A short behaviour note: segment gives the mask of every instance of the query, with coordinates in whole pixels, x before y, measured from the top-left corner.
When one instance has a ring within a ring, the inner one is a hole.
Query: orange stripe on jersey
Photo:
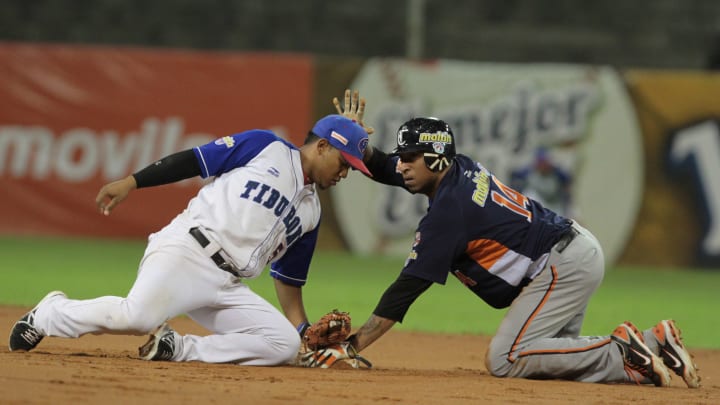
[[[569,354],[583,352],[595,349],[609,344],[612,340],[609,338],[601,341],[595,344],[583,347],[574,348],[570,349],[558,349],[536,350],[532,351],[520,352],[517,357],[519,358],[521,357],[533,355],[554,354]]]
[[[535,309],[525,322],[522,328],[513,342],[511,349],[508,354],[508,358],[507,358],[510,363],[513,363],[516,359],[513,355],[533,319],[535,318],[549,298],[552,292],[556,286],[558,278],[557,270],[555,266],[549,266],[552,273],[552,281],[548,289],[539,303]]]
[[[488,239],[478,239],[469,242],[467,245],[466,252],[472,259],[485,269],[488,270],[510,249],[496,241]]]

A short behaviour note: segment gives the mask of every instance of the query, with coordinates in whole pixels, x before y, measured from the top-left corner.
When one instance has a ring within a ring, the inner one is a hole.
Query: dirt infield
[[[145,341],[145,337],[111,336],[86,336],[79,339],[46,338],[32,353],[9,353],[6,348],[0,351],[0,404],[27,403],[174,403],[218,404],[224,403],[278,404],[297,403],[330,404],[446,404],[469,403],[598,404],[632,403],[720,404],[720,351],[699,350],[693,351],[701,369],[703,388],[692,390],[686,388],[680,378],[674,377],[672,387],[663,389],[647,386],[594,384],[557,381],[491,378],[484,366],[482,358],[489,338],[469,335],[436,335],[402,332],[391,332],[363,353],[376,364],[372,370],[325,370],[288,367],[250,367],[195,363],[146,362],[137,359],[136,348]],[[0,306],[0,330],[7,336],[12,325],[27,309]],[[170,323],[181,333],[204,333],[184,317]]]

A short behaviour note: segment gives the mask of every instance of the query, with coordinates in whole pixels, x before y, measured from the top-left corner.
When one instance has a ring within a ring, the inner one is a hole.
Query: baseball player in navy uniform
[[[415,118],[404,123],[397,133],[397,148],[391,155],[374,148],[367,148],[365,162],[375,181],[425,195],[429,198],[429,208],[417,227],[411,251],[398,277],[384,293],[368,321],[339,348],[341,358],[353,357],[403,319],[414,300],[435,283],[445,284],[449,275],[454,276],[473,293],[494,308],[509,308],[486,353],[486,366],[493,376],[572,380],[590,382],[633,382],[669,386],[670,380],[669,369],[681,376],[689,387],[698,387],[699,381],[695,366],[680,337],[680,333],[673,321],[664,320],[642,333],[630,322],[620,324],[610,336],[579,336],[588,300],[602,281],[604,270],[603,251],[597,239],[580,225],[555,213],[507,186],[484,166],[455,151],[455,135],[444,121],[433,118]]]
[[[302,147],[298,148],[267,130],[249,130],[165,157],[127,178],[105,185],[96,197],[99,210],[106,215],[134,189],[166,184],[197,176],[214,177],[165,228],[151,235],[134,284],[126,298],[110,296],[87,300],[72,300],[60,291],[53,291],[14,325],[10,337],[9,350],[31,350],[46,336],[75,338],[89,333],[146,334],[152,331],[150,338],[140,349],[140,358],[147,360],[196,361],[212,363],[231,362],[244,365],[276,365],[294,362],[301,344],[299,332],[309,322],[301,299],[317,237],[321,211],[317,190],[333,186],[346,177],[351,167],[369,175],[362,159],[369,135],[359,124],[339,115],[328,115],[315,124]],[[283,314],[267,301],[253,292],[243,280],[258,277],[268,263]],[[184,313],[211,332],[209,336],[180,335],[168,326],[166,320]]]

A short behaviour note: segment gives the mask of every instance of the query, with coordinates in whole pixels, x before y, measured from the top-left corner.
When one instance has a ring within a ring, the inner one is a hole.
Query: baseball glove
[[[354,347],[347,340],[338,344],[312,351],[307,352],[302,354],[298,357],[297,364],[304,367],[317,368],[348,368],[348,365],[353,368],[357,369],[363,367],[372,368],[371,362],[359,355]]]
[[[303,336],[303,342],[309,350],[313,351],[341,343],[350,335],[351,329],[351,320],[349,313],[340,311],[334,310],[322,316],[319,320],[308,327]]]

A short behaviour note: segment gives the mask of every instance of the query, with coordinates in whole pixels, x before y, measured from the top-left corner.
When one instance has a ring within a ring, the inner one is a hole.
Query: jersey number
[[[525,217],[528,222],[531,222],[532,218],[532,212],[525,208],[528,204],[528,198],[522,194],[505,185],[494,176],[492,176],[493,182],[497,185],[501,192],[493,190],[491,194],[492,201],[516,213]]]

